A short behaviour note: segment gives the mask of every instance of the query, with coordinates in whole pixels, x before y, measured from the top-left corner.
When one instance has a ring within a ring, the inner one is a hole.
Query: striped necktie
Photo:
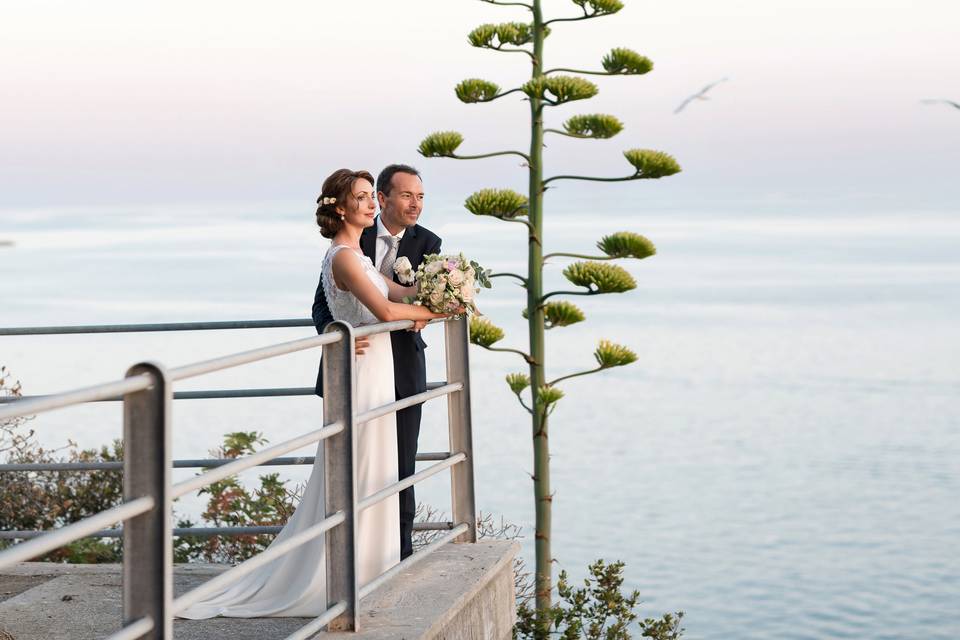
[[[380,265],[379,271],[389,279],[394,279],[393,267],[396,261],[400,239],[398,236],[383,236],[382,238],[390,245]]]

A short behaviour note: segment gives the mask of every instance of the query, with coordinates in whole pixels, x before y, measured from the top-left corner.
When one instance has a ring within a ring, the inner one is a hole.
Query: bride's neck
[[[354,248],[359,248],[359,240],[363,230],[363,227],[353,225],[346,223],[338,233],[333,238],[333,243],[345,245]]]

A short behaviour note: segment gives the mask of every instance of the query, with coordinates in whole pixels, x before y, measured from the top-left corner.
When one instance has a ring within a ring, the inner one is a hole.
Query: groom
[[[419,172],[409,165],[392,164],[382,170],[375,182],[380,211],[375,224],[362,232],[360,243],[363,253],[373,261],[375,267],[390,278],[397,280],[392,268],[397,258],[406,257],[415,271],[426,254],[440,253],[441,238],[416,223],[422,211],[424,193]],[[401,399],[426,391],[426,378],[424,352],[426,345],[419,332],[426,323],[417,323],[413,330],[400,330],[391,333],[393,353],[396,399]],[[399,480],[414,475],[422,406],[419,404],[396,412],[399,465]],[[413,486],[399,493],[400,516],[401,560],[412,554],[412,532],[416,506]],[[321,279],[316,291],[312,312],[314,323],[319,333],[333,320],[324,293]],[[318,375],[316,394],[322,396],[322,378]],[[357,354],[362,353],[363,342],[358,341]]]

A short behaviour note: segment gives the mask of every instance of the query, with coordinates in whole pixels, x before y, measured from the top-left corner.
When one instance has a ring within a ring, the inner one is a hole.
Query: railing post
[[[146,389],[124,396],[124,464],[123,493],[125,501],[146,496],[152,497],[156,503],[153,509],[124,523],[123,544],[123,624],[127,625],[148,616],[154,620],[153,630],[140,638],[155,640],[172,639],[172,575],[171,444],[170,425],[172,401],[172,387],[162,366],[151,363],[140,363],[127,370],[127,377],[146,374],[152,378],[152,385]]]
[[[460,382],[463,386],[462,390],[447,395],[450,449],[451,453],[464,452],[467,456],[466,460],[451,467],[451,483],[452,517],[455,524],[466,523],[469,529],[453,542],[476,542],[476,515],[474,481],[474,456],[472,442],[469,364],[468,350],[469,344],[468,323],[465,316],[445,322],[445,346],[447,383]]]
[[[340,421],[344,423],[344,431],[324,440],[325,486],[325,507],[327,516],[341,510],[347,515],[344,522],[326,533],[326,567],[328,608],[341,600],[347,603],[347,610],[328,624],[328,631],[357,631],[356,616],[359,605],[356,564],[357,483],[355,472],[355,377],[354,373],[355,347],[352,327],[348,323],[337,321],[327,326],[325,333],[338,330],[342,335],[340,341],[323,346],[323,419],[325,425]]]

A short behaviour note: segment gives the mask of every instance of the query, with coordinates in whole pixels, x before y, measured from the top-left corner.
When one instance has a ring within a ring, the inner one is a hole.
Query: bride
[[[415,294],[415,287],[403,287],[380,273],[361,251],[359,241],[362,230],[375,224],[375,195],[372,176],[368,172],[339,169],[324,181],[315,218],[323,236],[332,240],[323,262],[322,276],[328,304],[334,318],[357,326],[397,320],[423,321],[444,316],[420,306],[401,303],[403,297]],[[247,575],[233,585],[177,614],[181,618],[198,619],[216,617],[317,617],[327,609],[324,535],[318,537]],[[357,580],[361,587],[400,561],[398,495],[393,495],[359,514],[357,528]],[[395,415],[391,414],[357,425],[356,465],[358,501],[398,481],[398,463]],[[356,409],[359,413],[395,401],[394,373],[390,333],[381,333],[369,337],[369,344],[356,359]],[[276,544],[326,518],[324,499],[323,446],[320,442],[314,466],[299,506],[272,544]]]

